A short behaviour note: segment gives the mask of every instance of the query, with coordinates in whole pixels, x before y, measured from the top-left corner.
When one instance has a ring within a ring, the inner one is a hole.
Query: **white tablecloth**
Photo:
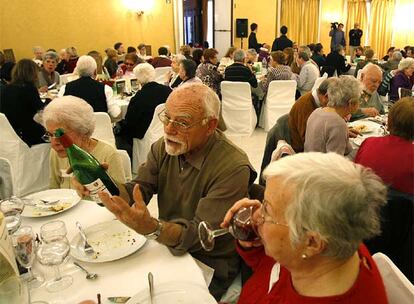
[[[379,123],[372,121],[367,118],[359,120],[358,120],[348,123],[348,126],[355,126],[364,125],[368,128],[369,132],[364,133],[356,138],[354,138],[350,139],[351,142],[355,150],[359,149],[359,147],[366,138],[373,137],[383,136],[384,132]],[[356,150],[355,153],[356,155]]]
[[[108,303],[107,296],[132,296],[144,289],[148,288],[147,277],[148,272],[152,272],[154,276],[154,284],[182,281],[188,281],[200,285],[203,290],[207,290],[207,286],[200,269],[193,258],[188,254],[178,257],[172,255],[166,247],[154,241],[148,241],[143,247],[133,254],[120,260],[104,263],[89,263],[81,262],[89,271],[99,273],[99,278],[94,281],[86,280],[85,275],[81,270],[72,264],[72,258],[65,264],[61,266],[62,274],[68,273],[72,275],[74,280],[70,287],[57,293],[48,293],[44,286],[31,291],[32,300],[47,300],[49,304],[76,303],[86,299],[96,299],[97,292],[102,295],[102,303]],[[105,208],[101,207],[90,201],[81,201],[78,205],[64,212],[53,216],[38,218],[23,218],[23,225],[30,225],[38,233],[42,224],[54,220],[61,220],[65,222],[68,232],[67,236],[70,241],[78,233],[74,222],[79,221],[85,228],[94,224],[115,219],[114,215]],[[42,266],[36,263],[33,270],[43,270],[47,280],[53,277],[53,271],[48,267]],[[211,303],[216,303],[211,296]]]
[[[131,97],[124,97],[123,100],[120,96],[116,96],[114,99],[115,103],[120,107],[121,111],[121,118],[124,119],[126,115],[127,110]]]

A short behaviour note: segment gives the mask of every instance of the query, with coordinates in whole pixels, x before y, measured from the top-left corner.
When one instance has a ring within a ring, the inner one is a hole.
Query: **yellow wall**
[[[277,0],[262,0],[253,2],[250,0],[234,0],[233,17],[233,28],[234,46],[240,47],[241,43],[241,39],[236,37],[236,18],[247,18],[249,25],[249,34],[250,32],[250,23],[257,23],[258,27],[257,38],[259,43],[267,43],[271,45],[276,36],[277,10]],[[244,48],[247,49],[248,45],[248,40],[246,37],[243,41]]]
[[[152,46],[152,54],[157,53],[158,46],[169,45],[174,50],[173,7],[164,0],[143,0],[147,2],[153,2],[153,8],[139,17],[125,7],[123,0],[81,0],[59,1],[25,0],[0,0],[0,49],[12,48],[17,59],[25,57],[32,57],[32,47],[38,45],[46,49],[53,48],[57,50],[71,46],[77,47],[80,55],[92,50],[97,50],[102,53],[108,47],[113,47],[114,43],[120,41],[124,43],[125,47],[130,46],[136,47],[139,43],[143,42]]]
[[[320,42],[324,47],[324,53],[327,54],[330,52],[330,47],[331,37],[329,37],[329,32],[331,28],[331,22],[336,22],[346,24],[345,18],[343,18],[343,14],[344,0],[321,0],[321,4],[320,27]],[[345,37],[347,41],[347,33]],[[348,31],[345,29],[346,33]]]
[[[395,30],[394,35],[394,43],[393,45],[399,48],[403,48],[404,46],[409,45],[414,46],[414,27],[412,21],[413,14],[414,10],[414,0],[398,0],[397,5],[395,9],[394,24],[393,29]]]

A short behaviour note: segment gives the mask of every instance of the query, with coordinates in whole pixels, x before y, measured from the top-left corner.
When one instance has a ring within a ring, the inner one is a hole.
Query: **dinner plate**
[[[146,243],[146,238],[123,224],[117,220],[113,220],[93,225],[84,229],[89,243],[96,253],[92,255],[86,255],[83,249],[83,242],[79,233],[70,241],[72,257],[84,262],[97,263],[107,262],[120,259],[130,255],[142,247]]]
[[[81,199],[77,194],[75,190],[69,189],[51,189],[31,194],[23,198],[29,200],[31,204],[26,204],[22,214],[23,217],[30,217],[30,218],[51,216],[65,211],[73,207],[78,204]],[[54,201],[59,200],[59,202],[51,205],[47,205],[39,200]]]
[[[353,125],[353,128],[357,130],[359,130],[360,127],[364,126],[364,128],[362,130],[358,131],[362,134],[370,133],[374,131],[374,129],[372,127],[365,124],[357,124]]]
[[[159,284],[158,285],[154,279],[154,290],[152,302],[154,304],[163,304],[167,303],[184,304],[210,304],[217,303],[209,292],[207,288],[193,282],[187,281],[173,281]],[[151,302],[149,298],[149,288],[147,287],[128,300],[126,304],[150,304]]]

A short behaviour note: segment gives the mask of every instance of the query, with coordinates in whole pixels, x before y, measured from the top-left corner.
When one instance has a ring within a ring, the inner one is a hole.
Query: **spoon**
[[[91,273],[78,263],[76,261],[72,263],[75,263],[73,264],[77,266],[87,274],[86,277],[86,279],[90,280],[94,280],[98,278],[98,274],[94,273]]]

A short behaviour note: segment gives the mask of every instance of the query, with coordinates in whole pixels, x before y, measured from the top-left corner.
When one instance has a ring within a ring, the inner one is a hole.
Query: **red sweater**
[[[239,253],[248,265],[252,267],[254,272],[252,276],[243,287],[238,304],[294,304],[298,303],[303,304],[367,304],[371,303],[380,304],[388,304],[383,283],[376,265],[365,246],[361,245],[358,252],[361,259],[359,274],[354,284],[346,293],[337,296],[321,297],[312,297],[302,296],[296,292],[292,285],[290,272],[281,265],[279,279],[273,286],[268,294],[268,290],[271,271],[275,261],[270,257],[266,256],[263,247],[244,252],[239,246],[237,249]],[[367,268],[362,260],[364,260],[369,268]]]
[[[398,136],[390,135],[383,137],[375,137],[367,138],[361,145],[355,158],[355,163],[371,168],[377,175],[381,177],[383,181],[394,189],[409,194],[414,194],[414,144]]]

